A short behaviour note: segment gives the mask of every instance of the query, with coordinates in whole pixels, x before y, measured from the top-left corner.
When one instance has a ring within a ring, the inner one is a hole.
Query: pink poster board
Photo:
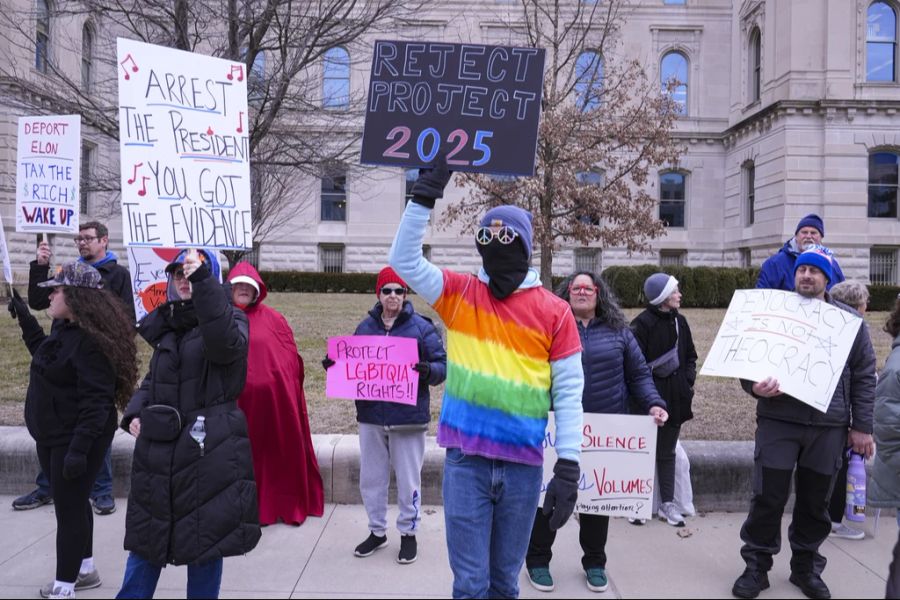
[[[337,336],[328,339],[328,356],[336,363],[326,371],[326,397],[359,400],[379,401],[415,405],[417,398],[419,373],[411,367],[419,361],[417,340],[411,338],[384,336]]]

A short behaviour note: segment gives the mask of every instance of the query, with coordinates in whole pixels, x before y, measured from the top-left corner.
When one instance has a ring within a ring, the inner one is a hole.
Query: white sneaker
[[[640,518],[630,517],[627,519],[630,524],[634,525],[638,525],[638,526],[646,524],[647,520],[648,519]]]
[[[865,532],[845,525],[842,523],[836,524],[832,522],[832,528],[829,537],[833,537],[854,540],[860,540],[865,538]]]
[[[665,521],[670,525],[676,527],[685,527],[685,522],[684,517],[678,510],[674,502],[666,502],[659,505],[658,514],[660,520]]]
[[[55,599],[73,599],[76,597],[74,591],[67,588],[55,587],[51,592],[48,598]]]

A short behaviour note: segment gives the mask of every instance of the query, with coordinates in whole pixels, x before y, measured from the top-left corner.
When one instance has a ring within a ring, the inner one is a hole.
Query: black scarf
[[[522,243],[517,238],[512,244],[504,245],[495,238],[486,246],[478,245],[478,250],[483,260],[483,266],[490,279],[488,287],[495,298],[502,300],[517,290],[527,275],[529,268],[529,260]]]

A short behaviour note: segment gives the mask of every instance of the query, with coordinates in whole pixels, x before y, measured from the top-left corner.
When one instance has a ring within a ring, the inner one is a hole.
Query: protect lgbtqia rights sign
[[[18,123],[16,198],[16,232],[78,233],[80,198],[80,176],[81,120],[79,115],[61,116],[42,116],[20,117]]]
[[[245,66],[240,63],[119,38],[117,43],[122,209],[124,242],[130,246],[175,247],[212,247],[226,249],[252,248],[249,166],[250,162],[247,126],[247,91]]]
[[[419,380],[419,373],[412,368],[419,360],[417,340],[411,338],[384,336],[340,336],[328,338],[328,357],[336,362],[326,372],[326,397],[360,400],[387,401],[411,405],[416,405]]]
[[[450,170],[533,176],[541,98],[545,53],[544,49],[430,42],[376,41],[374,50],[361,155],[361,163],[413,167],[427,165],[444,145],[448,151],[447,161]]]
[[[837,307],[816,299],[806,298],[796,293],[769,289],[754,289],[735,292],[718,333],[700,371],[702,375],[743,378],[757,382],[771,376],[777,379],[781,391],[821,411],[826,412],[861,323],[861,318]]]

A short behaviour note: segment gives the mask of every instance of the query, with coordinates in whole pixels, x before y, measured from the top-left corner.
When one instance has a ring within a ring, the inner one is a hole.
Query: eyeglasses
[[[481,245],[488,245],[496,237],[502,245],[510,245],[518,236],[518,233],[510,227],[503,226],[496,230],[489,227],[481,227],[476,232],[476,242]]]
[[[74,236],[73,240],[75,244],[85,243],[86,244],[98,239],[98,236]]]
[[[569,287],[570,293],[574,294],[591,295],[595,294],[599,289],[595,286],[573,286]]]
[[[393,294],[401,296],[406,294],[406,289],[401,287],[402,288],[396,288],[382,287],[380,291],[382,295],[388,296]]]
[[[175,281],[187,279],[187,277],[183,269],[176,269],[173,273],[173,277]]]

